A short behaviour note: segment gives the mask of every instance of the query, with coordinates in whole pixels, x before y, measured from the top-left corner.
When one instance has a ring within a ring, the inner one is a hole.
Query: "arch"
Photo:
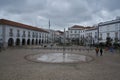
[[[38,40],[36,38],[36,46],[38,44]]]
[[[27,40],[27,45],[30,45],[30,39]]]
[[[13,46],[14,45],[14,41],[13,38],[9,38],[8,41],[8,46]]]
[[[16,44],[17,46],[20,45],[20,39],[18,37],[16,40]]]
[[[25,39],[22,39],[22,45],[25,45],[26,43]]]
[[[41,44],[41,40],[39,38],[39,44]]]
[[[32,45],[34,45],[34,39],[32,39]]]

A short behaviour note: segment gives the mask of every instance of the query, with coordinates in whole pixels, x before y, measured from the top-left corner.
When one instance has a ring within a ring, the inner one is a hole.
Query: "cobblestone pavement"
[[[55,64],[39,63],[31,62],[27,60],[24,58],[26,55],[33,54],[43,53],[52,52],[62,52],[57,50],[44,49],[46,50],[40,49],[32,49],[26,48],[28,49],[20,48],[10,48],[5,50],[1,52],[0,53],[0,80],[120,80],[120,54],[117,52],[112,53],[104,51],[103,56],[96,56],[94,50],[90,50],[89,52],[85,50],[77,51],[78,50],[68,51],[68,52],[76,54],[82,54],[91,56],[95,59],[94,60],[88,63],[84,63],[68,64]]]

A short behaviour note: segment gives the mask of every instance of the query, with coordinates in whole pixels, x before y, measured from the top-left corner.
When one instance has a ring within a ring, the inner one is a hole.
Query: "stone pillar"
[[[6,49],[8,47],[8,43],[6,42],[5,42],[1,45],[3,45],[3,49]]]
[[[3,40],[3,44],[2,44],[4,49],[8,47],[8,43],[6,41],[6,26],[4,25],[2,25],[2,34]]]

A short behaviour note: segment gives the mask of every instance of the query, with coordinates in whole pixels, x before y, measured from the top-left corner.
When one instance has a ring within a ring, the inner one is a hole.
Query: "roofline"
[[[98,28],[95,28],[91,29],[86,29],[86,31],[98,30],[96,29]]]
[[[0,24],[5,25],[10,25],[14,27],[24,28],[25,29],[33,30],[43,32],[49,33],[49,32],[41,28],[40,28],[33,26],[28,25],[17,22],[12,21],[10,20],[4,19],[0,19]]]
[[[99,23],[98,26],[103,26],[112,24],[116,23],[120,23],[120,19],[116,19],[114,20],[108,21]]]

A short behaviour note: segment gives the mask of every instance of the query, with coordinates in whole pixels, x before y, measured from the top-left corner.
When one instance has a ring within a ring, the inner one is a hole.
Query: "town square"
[[[78,54],[90,56],[93,58],[91,61],[87,62],[67,63],[56,63],[40,62],[36,62],[26,59],[25,57],[32,54],[42,54],[49,53],[62,52],[62,50],[52,49],[44,49],[38,46],[33,46],[35,47],[15,48],[9,48],[5,50],[0,53],[0,80],[27,80],[25,79],[34,80],[73,80],[107,80],[119,80],[120,78],[119,76],[120,72],[120,55],[118,51],[112,53],[108,51],[103,52],[103,56],[96,56],[95,51],[93,48],[88,52],[86,49],[86,48],[81,47],[80,50],[66,50],[69,54],[74,53],[74,54]]]
[[[11,0],[13,1],[7,0],[0,0],[0,80],[120,80],[120,13],[120,9],[119,0],[99,0],[101,1],[93,0],[33,0]]]

